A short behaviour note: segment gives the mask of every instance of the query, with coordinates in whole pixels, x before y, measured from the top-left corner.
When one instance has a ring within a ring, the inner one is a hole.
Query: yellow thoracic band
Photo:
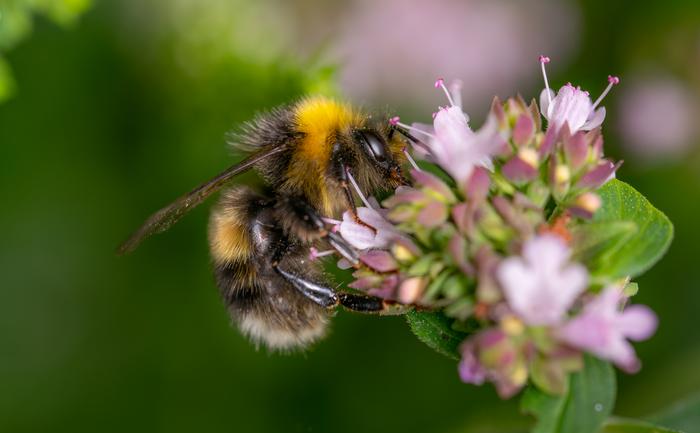
[[[294,163],[289,166],[287,174],[287,183],[290,188],[303,189],[307,197],[316,197],[319,201],[320,207],[326,215],[332,215],[334,211],[332,203],[334,202],[326,188],[326,175],[330,161],[333,146],[332,135],[336,133],[347,133],[351,128],[363,126],[364,120],[363,116],[349,105],[324,97],[310,97],[299,102],[295,108],[295,119],[297,131],[304,135],[294,150],[295,154],[292,159]]]

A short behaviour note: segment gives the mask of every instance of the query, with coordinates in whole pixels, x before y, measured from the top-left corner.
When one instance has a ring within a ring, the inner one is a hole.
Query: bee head
[[[365,169],[368,178],[373,180],[372,185],[367,185],[372,189],[393,189],[400,185],[409,185],[402,173],[401,166],[403,154],[392,141],[387,134],[378,129],[372,128],[364,128],[353,131],[352,135],[352,139],[356,147],[361,154],[359,157],[358,166]]]

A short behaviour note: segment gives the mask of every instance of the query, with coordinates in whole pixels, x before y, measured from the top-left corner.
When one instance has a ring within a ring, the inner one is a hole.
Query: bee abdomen
[[[215,268],[216,283],[233,320],[244,334],[254,342],[276,350],[291,350],[305,347],[324,336],[328,322],[328,311],[305,297],[273,269],[272,261],[283,244],[285,251],[280,264],[320,279],[319,271],[307,261],[296,240],[287,239],[283,229],[279,227],[278,208],[274,200],[259,195],[246,187],[236,187],[224,193],[210,220],[210,246]]]

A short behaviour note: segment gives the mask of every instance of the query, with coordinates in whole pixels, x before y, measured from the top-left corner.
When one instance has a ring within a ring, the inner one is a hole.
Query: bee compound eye
[[[387,161],[386,146],[383,140],[375,133],[371,131],[362,131],[359,133],[360,139],[366,150],[376,161],[381,162]]]

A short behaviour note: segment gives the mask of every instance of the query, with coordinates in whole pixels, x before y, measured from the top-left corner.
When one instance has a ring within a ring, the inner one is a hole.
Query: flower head
[[[540,94],[540,106],[542,114],[548,121],[550,126],[557,130],[566,123],[572,133],[582,130],[591,130],[601,125],[605,117],[605,107],[597,108],[600,103],[614,85],[619,83],[619,77],[608,76],[608,86],[596,101],[592,102],[588,92],[583,90],[579,87],[574,87],[570,82],[565,85],[556,93],[550,89],[544,65],[550,61],[549,57],[539,56],[546,88]]]
[[[612,286],[607,288],[598,296],[592,299],[584,308],[582,313],[562,326],[558,333],[560,339],[574,347],[589,351],[602,358],[610,360],[627,372],[635,372],[639,369],[640,365],[633,348],[627,339],[638,341],[647,339],[655,332],[657,325],[657,319],[655,315],[649,308],[639,305],[630,306],[622,310],[619,305],[624,298],[620,288]]]
[[[584,291],[587,285],[588,273],[582,265],[569,262],[571,251],[560,237],[545,233],[528,240],[523,247],[522,257],[509,257],[500,264],[497,270],[497,277],[503,289],[504,295],[511,309],[530,325],[550,325],[560,322],[578,295]]]

